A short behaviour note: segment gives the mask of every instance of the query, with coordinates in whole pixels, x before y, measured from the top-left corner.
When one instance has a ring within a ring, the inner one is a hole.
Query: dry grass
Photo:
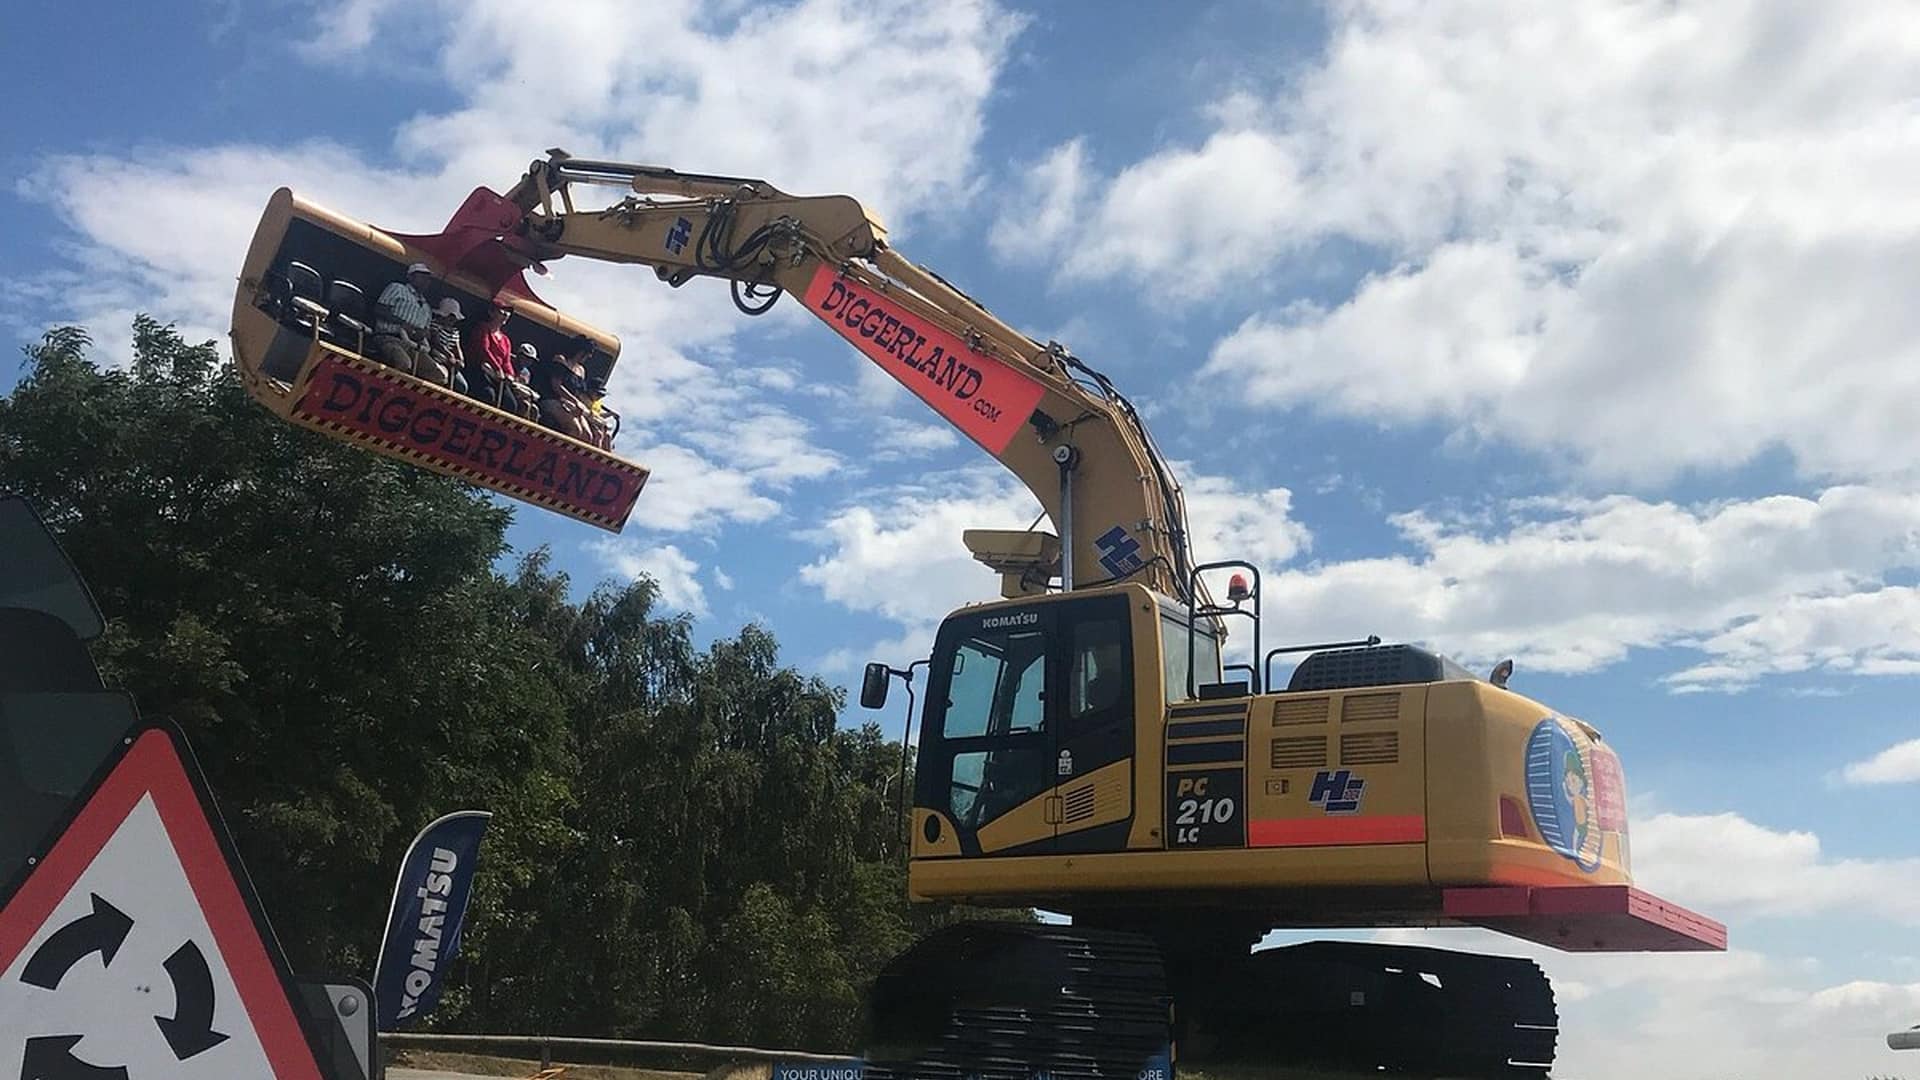
[[[390,1068],[399,1068],[463,1073],[475,1076],[521,1078],[532,1078],[542,1069],[538,1060],[483,1055],[412,1050],[394,1051],[389,1064]],[[556,1067],[565,1064],[565,1070],[557,1080],[701,1080],[702,1074],[600,1065],[581,1065],[556,1062]]]

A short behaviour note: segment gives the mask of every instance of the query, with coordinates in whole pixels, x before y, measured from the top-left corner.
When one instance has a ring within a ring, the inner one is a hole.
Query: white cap
[[[433,272],[430,266],[422,262],[417,262],[410,265],[405,272],[409,275],[416,273],[425,273],[431,275]]]
[[[516,351],[519,355],[525,356],[530,358],[537,359],[538,355],[536,347],[530,342],[523,342],[518,347]]]
[[[450,316],[456,319],[461,318],[463,314],[458,301],[452,297],[443,297],[434,308],[436,314]]]

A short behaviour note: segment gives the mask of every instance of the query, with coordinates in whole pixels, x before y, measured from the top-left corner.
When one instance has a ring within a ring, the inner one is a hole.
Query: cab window
[[[1073,628],[1073,649],[1069,679],[1069,718],[1076,721],[1108,712],[1127,701],[1131,689],[1126,654],[1128,627],[1123,619],[1102,619],[1080,623]]]
[[[1186,623],[1168,616],[1162,616],[1163,666],[1166,702],[1170,704],[1188,699],[1188,629]],[[1197,669],[1196,686],[1218,681],[1220,674],[1219,643],[1208,633],[1202,630],[1195,633],[1193,639],[1193,659]]]
[[[1041,632],[1032,630],[1008,632],[982,632],[962,641],[954,652],[942,732],[947,739],[1041,731],[1044,726],[1043,690],[1046,678],[1046,639]]]

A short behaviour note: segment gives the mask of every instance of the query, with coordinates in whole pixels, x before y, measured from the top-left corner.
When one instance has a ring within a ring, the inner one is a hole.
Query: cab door
[[[1050,812],[1056,752],[1050,706],[1056,674],[1055,618],[1049,604],[1025,609],[995,609],[951,618],[942,628],[935,650],[922,736],[921,771],[916,783],[918,805],[936,811],[945,822],[930,828],[952,828],[960,855],[1046,853],[1052,849],[1054,825]]]
[[[1049,810],[1055,824],[1056,852],[1077,853],[1124,849],[1133,814],[1133,768],[1136,728],[1131,616],[1128,596],[1121,594],[1071,600],[1057,605],[1058,677],[1053,802]]]

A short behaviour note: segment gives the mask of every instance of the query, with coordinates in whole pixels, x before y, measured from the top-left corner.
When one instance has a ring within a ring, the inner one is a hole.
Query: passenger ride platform
[[[250,397],[289,422],[615,532],[621,530],[649,474],[647,469],[601,448],[484,401],[379,363],[368,356],[373,299],[414,261],[433,266],[436,278],[429,300],[453,297],[467,316],[478,316],[495,304],[512,309],[506,331],[516,346],[530,345],[544,358],[583,336],[593,347],[584,364],[589,379],[606,383],[619,355],[619,343],[611,335],[553,310],[532,293],[517,270],[476,274],[466,262],[448,266],[432,238],[390,233],[346,219],[281,188],[268,201],[237,285],[231,336],[235,361]]]

